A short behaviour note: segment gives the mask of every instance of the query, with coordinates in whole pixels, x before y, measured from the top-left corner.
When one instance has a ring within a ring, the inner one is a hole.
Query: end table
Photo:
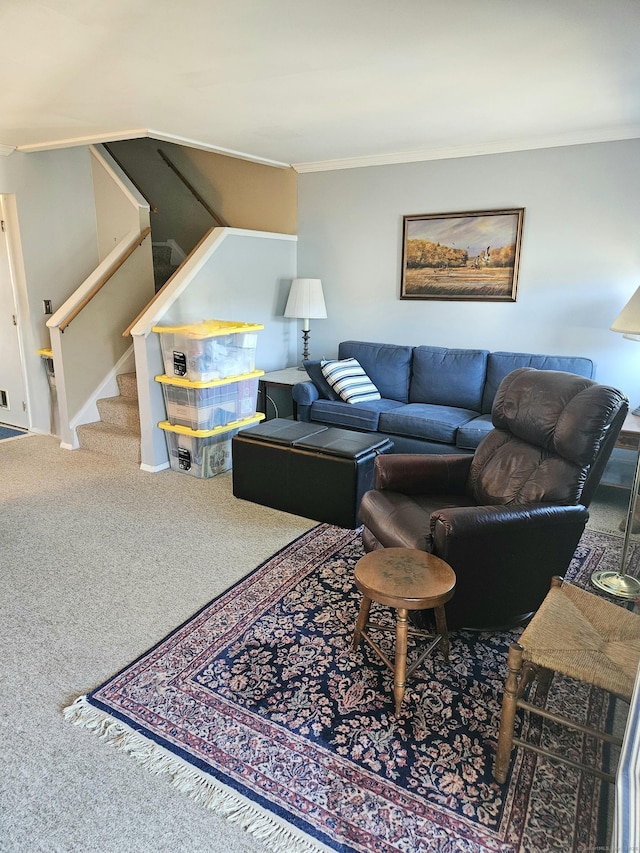
[[[278,405],[269,392],[272,388],[288,389],[287,402],[290,401],[293,420],[297,420],[297,406],[291,395],[292,387],[300,382],[307,381],[308,377],[306,371],[297,367],[291,367],[267,373],[259,378],[258,401],[260,410],[265,414],[267,420],[274,418],[288,416],[279,411]]]

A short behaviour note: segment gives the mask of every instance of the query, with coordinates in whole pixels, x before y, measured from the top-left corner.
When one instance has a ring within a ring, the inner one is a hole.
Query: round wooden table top
[[[427,609],[441,606],[453,596],[455,590],[456,578],[454,571],[444,560],[421,550],[406,548],[382,548],[366,554],[355,566],[355,582],[357,587],[366,597],[384,605],[411,610],[416,609]]]

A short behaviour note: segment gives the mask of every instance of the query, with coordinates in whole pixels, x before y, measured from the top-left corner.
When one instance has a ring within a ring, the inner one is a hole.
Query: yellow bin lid
[[[178,334],[196,339],[200,339],[237,333],[256,332],[265,328],[263,324],[255,324],[209,319],[196,324],[188,324],[172,326],[156,326],[152,327],[152,331],[160,334],[167,333]]]
[[[211,436],[254,425],[265,419],[265,413],[258,413],[252,417],[230,422],[225,425],[208,430],[193,430],[186,426],[170,424],[169,421],[162,421],[158,423],[158,427],[164,430],[185,435],[196,438],[206,438]]]
[[[165,375],[156,376],[155,381],[164,384],[181,387],[193,388],[197,389],[215,387],[234,383],[243,380],[258,378],[264,375],[264,370],[256,370],[249,373],[227,377],[220,379],[205,381],[194,381],[179,377],[172,377]]]

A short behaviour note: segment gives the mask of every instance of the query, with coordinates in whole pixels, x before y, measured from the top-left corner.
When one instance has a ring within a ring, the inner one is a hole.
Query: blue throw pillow
[[[339,394],[341,399],[348,403],[356,403],[377,400],[381,400],[381,394],[355,358],[341,360],[321,361],[321,370],[328,384]]]
[[[307,360],[302,361],[310,380],[311,380],[321,396],[321,398],[336,401],[341,399],[329,384],[322,372],[320,360]]]

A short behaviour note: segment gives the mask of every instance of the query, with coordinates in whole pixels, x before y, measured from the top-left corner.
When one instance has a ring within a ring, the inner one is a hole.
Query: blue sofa
[[[497,388],[506,375],[520,367],[566,371],[594,379],[595,365],[590,358],[424,346],[409,346],[357,341],[345,341],[339,344],[338,359],[355,358],[380,392],[381,400],[353,403],[344,402],[329,385],[322,374],[320,361],[304,362],[310,380],[295,385],[293,389],[299,420],[366,432],[376,432],[394,441],[393,453],[472,453],[485,435],[492,429],[491,410]]]

